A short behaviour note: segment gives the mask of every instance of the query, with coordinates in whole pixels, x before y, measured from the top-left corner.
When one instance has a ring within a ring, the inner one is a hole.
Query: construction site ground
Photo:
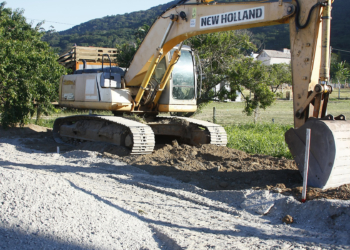
[[[69,146],[56,143],[52,138],[51,130],[46,128],[34,125],[30,125],[25,128],[13,128],[6,130],[1,130],[0,136],[33,136],[37,139],[23,142],[25,146],[29,148],[43,151],[47,153],[56,153],[58,145],[61,152],[76,150],[83,150],[97,152],[100,156],[119,160],[142,169],[153,175],[162,175],[171,177],[186,183],[190,183],[201,188],[208,190],[235,190],[252,189],[256,190],[267,189],[287,195],[292,195],[297,199],[301,200],[302,182],[302,177],[293,160],[262,155],[250,155],[242,151],[213,145],[190,146],[184,144],[180,145],[175,141],[170,141],[169,144],[157,144],[153,153],[148,155],[131,155],[127,148],[117,146],[103,143],[89,142],[80,143],[76,145]],[[317,188],[310,187],[307,194],[309,199],[321,198],[350,200],[350,184],[339,187],[325,190]]]
[[[33,124],[22,128],[0,129],[1,154],[0,177],[0,248],[34,249],[38,246],[72,249],[232,249],[321,249],[350,248],[349,232],[350,228],[350,184],[327,190],[309,187],[307,203],[301,204],[302,178],[293,161],[261,155],[250,155],[238,150],[212,145],[191,146],[179,144],[175,141],[157,145],[153,155],[130,155],[126,148],[100,143],[86,142],[75,145],[64,145],[53,142],[51,130]],[[114,210],[126,215],[122,232],[107,223]],[[62,215],[82,220],[66,229],[62,229],[69,220],[58,221]],[[61,204],[60,198],[65,198],[65,207],[55,207],[53,203]],[[80,218],[79,210],[90,215],[85,218]],[[119,235],[113,236],[108,230],[117,230]],[[74,188],[74,193],[66,194],[68,187]],[[32,190],[33,197],[28,197],[27,190]],[[76,204],[81,198],[84,208]],[[78,210],[66,212],[66,208]],[[59,223],[55,226],[49,224],[52,219],[54,224]],[[56,154],[59,145],[61,154]],[[113,211],[105,210],[104,205]],[[60,178],[66,182],[61,184]],[[88,219],[88,225],[83,224]]]

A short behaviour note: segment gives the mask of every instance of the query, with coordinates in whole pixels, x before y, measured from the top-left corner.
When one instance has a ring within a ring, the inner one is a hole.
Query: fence
[[[331,95],[330,96],[331,98],[344,99],[350,99],[350,83],[345,82],[343,83],[332,83],[328,84],[332,87],[333,90]],[[293,99],[293,95],[291,86],[285,85],[287,86],[278,86],[280,87],[276,89],[273,89],[278,99],[284,99],[289,100]]]
[[[333,83],[329,84],[332,86],[333,91],[331,97],[341,99],[350,99],[350,83],[346,83],[347,82],[343,83]]]

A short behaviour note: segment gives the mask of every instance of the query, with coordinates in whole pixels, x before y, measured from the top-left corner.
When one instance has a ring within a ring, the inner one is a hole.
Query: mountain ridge
[[[67,50],[75,44],[81,46],[115,47],[117,44],[121,44],[133,41],[135,30],[144,24],[151,25],[156,18],[164,11],[178,2],[178,0],[174,0],[167,3],[152,7],[150,9],[115,15],[94,19],[76,26],[64,31],[51,33],[49,32],[44,35],[43,40],[47,42],[54,48],[61,52]],[[335,49],[349,50],[346,46],[349,36],[346,31],[350,29],[350,16],[346,13],[350,6],[350,1],[336,0],[333,6],[332,21],[331,44]],[[278,25],[276,26],[269,26],[249,29],[254,35],[254,40],[262,42],[263,44],[262,48],[277,50],[290,47],[289,36],[289,25]],[[342,52],[340,53],[342,60],[350,61],[350,54]],[[223,0],[217,2],[242,2],[250,0]]]

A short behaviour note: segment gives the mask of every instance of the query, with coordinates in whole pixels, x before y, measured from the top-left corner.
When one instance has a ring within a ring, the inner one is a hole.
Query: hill
[[[164,11],[178,2],[178,0],[175,0],[164,4],[156,6],[144,11],[138,11],[121,15],[114,15],[88,21],[65,31],[50,33],[49,31],[42,39],[61,52],[66,50],[75,44],[81,46],[115,47],[116,44],[120,44],[134,40],[134,33],[136,29],[144,24],[151,25],[155,19]],[[350,29],[350,15],[347,14],[347,10],[350,9],[350,1],[336,0],[333,5],[332,20],[332,25],[331,44],[334,48],[344,50],[350,50],[347,45],[350,35],[347,31]],[[264,27],[249,29],[254,35],[254,41],[259,44],[262,44],[262,48],[273,49],[290,48],[289,35],[289,29],[288,25],[279,25],[277,26]],[[350,53],[335,51],[341,55],[342,60],[350,61]],[[248,1],[250,0],[223,0],[217,2],[231,2]]]
[[[151,25],[155,19],[157,17],[165,10],[179,1],[175,0],[164,4],[156,6],[144,11],[138,11],[121,15],[106,16],[106,17],[91,20],[64,31],[52,33],[48,32],[42,39],[46,41],[54,48],[58,48],[59,52],[67,50],[75,44],[81,46],[115,47],[116,44],[121,44],[126,42],[133,41],[135,30],[144,24]]]

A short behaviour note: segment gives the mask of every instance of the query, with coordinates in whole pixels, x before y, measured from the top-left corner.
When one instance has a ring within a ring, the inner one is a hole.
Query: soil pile
[[[132,156],[124,156],[123,160],[132,165],[136,166],[156,175],[161,175],[170,176],[184,182],[189,182],[201,188],[209,190],[219,190],[266,189],[287,195],[292,195],[297,199],[301,199],[302,185],[302,177],[294,161],[283,158],[277,158],[269,156],[259,155],[250,155],[244,152],[234,149],[212,145],[203,145],[197,147],[186,145],[179,145],[175,140],[172,145],[158,145],[154,153],[150,155]],[[346,200],[350,199],[350,185],[344,185],[340,187],[326,190],[310,187],[308,189],[308,199],[324,198],[333,199],[342,199]],[[104,155],[108,157],[114,156],[106,151]]]

